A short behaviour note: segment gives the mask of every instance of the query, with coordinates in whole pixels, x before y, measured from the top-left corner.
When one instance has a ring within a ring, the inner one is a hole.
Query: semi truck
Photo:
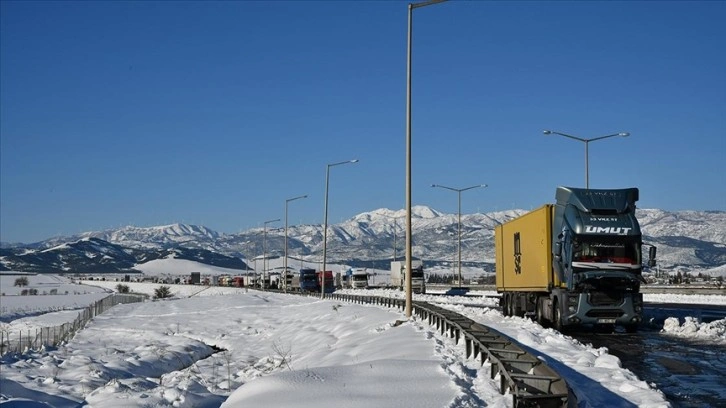
[[[299,292],[319,292],[320,288],[318,285],[317,274],[315,269],[309,268],[301,268],[299,271]]]
[[[414,259],[415,260],[411,260],[412,274],[411,272],[412,291],[415,293],[426,293],[423,265],[422,261]],[[391,286],[399,288],[399,290],[404,290],[406,278],[406,262],[402,261],[391,261]]]
[[[364,289],[368,288],[368,274],[365,268],[353,268],[351,272],[350,279],[349,283],[351,288],[356,289]]]
[[[331,293],[335,291],[334,277],[332,271],[317,271],[317,282],[316,280],[317,286],[318,291],[320,291],[320,287],[324,285],[324,293]],[[322,281],[324,276],[324,282]]]
[[[548,204],[495,227],[496,288],[500,296],[500,304],[506,316],[532,316],[543,325],[551,325],[560,331],[579,326],[623,327],[629,332],[635,332],[642,319],[643,303],[640,285],[644,280],[642,276],[642,235],[635,213],[639,192],[637,188],[615,189],[584,189],[559,186],[556,191],[556,204]],[[656,247],[649,246],[648,267],[655,266]]]

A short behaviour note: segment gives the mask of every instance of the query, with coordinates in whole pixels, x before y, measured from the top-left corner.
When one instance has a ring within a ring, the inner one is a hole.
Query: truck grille
[[[620,305],[623,301],[622,293],[614,292],[589,292],[589,303],[594,306]]]

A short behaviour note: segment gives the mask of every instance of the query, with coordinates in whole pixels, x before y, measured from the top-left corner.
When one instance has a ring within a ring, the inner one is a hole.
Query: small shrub
[[[20,277],[16,279],[14,285],[15,286],[21,287],[26,286],[29,284],[28,278],[26,277]]]
[[[130,291],[130,289],[128,285],[118,284],[116,287],[117,291],[120,293],[129,293]]]
[[[169,286],[160,286],[154,290],[154,299],[162,299],[171,297],[172,295],[171,291]]]

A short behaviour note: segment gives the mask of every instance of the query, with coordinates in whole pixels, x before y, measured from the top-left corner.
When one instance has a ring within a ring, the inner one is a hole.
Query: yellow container
[[[559,286],[559,280],[553,272],[552,261],[552,220],[554,212],[554,206],[548,204],[496,227],[495,232],[496,272],[496,285],[499,292],[511,291],[522,292],[548,292],[553,286]]]

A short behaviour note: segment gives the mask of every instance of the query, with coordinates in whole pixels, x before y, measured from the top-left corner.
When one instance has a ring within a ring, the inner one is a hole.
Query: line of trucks
[[[322,272],[311,268],[302,268],[293,274],[290,270],[286,277],[276,274],[265,275],[261,274],[251,274],[235,276],[219,276],[212,279],[208,277],[202,278],[200,272],[192,272],[191,277],[188,283],[210,285],[213,279],[217,286],[254,287],[268,289],[283,289],[282,280],[287,280],[286,290],[304,292],[319,292],[322,285],[322,276],[324,275],[326,293],[332,293],[336,288],[355,289],[366,289],[370,287],[369,280],[369,271],[365,268],[356,268],[352,267],[343,272],[335,274],[331,271]],[[405,283],[405,262],[391,262],[391,283],[386,287],[394,287],[403,290]],[[412,264],[413,274],[412,272],[413,290],[417,293],[425,293],[425,287],[423,265],[420,260],[413,260]]]
[[[345,272],[334,275],[332,271],[325,271],[325,293],[331,293],[337,288],[365,289],[370,287],[369,280],[369,272],[364,268],[349,268]],[[287,288],[292,291],[309,292],[320,292],[321,288],[321,272],[311,268],[301,268],[297,274],[289,273],[287,277]],[[406,267],[405,262],[395,261],[391,264],[390,284],[387,286],[404,290],[406,277]],[[425,282],[423,264],[421,260],[412,260],[412,288],[414,293],[425,293]]]

